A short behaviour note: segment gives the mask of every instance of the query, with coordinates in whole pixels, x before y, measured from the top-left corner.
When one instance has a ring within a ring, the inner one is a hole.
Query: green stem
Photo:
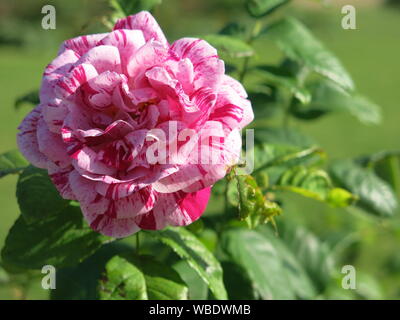
[[[290,101],[288,107],[285,108],[283,117],[282,124],[283,127],[286,131],[289,127],[290,115]]]
[[[243,67],[242,66],[242,71],[240,72],[239,79],[239,80],[242,84],[244,80],[247,72],[250,59],[250,57],[246,57],[244,60]]]
[[[247,44],[251,45],[255,39],[256,39],[260,32],[262,28],[262,24],[260,20],[257,20],[253,27],[252,31],[249,37],[246,42]],[[242,84],[244,80],[247,73],[250,60],[250,57],[246,57],[244,60],[242,69],[239,75],[239,80]]]
[[[226,181],[224,192],[224,214],[227,215],[228,211],[228,204],[229,206],[228,197],[228,183],[229,183],[228,179],[225,178],[225,183]]]
[[[140,241],[139,232],[137,232],[136,235],[136,252],[139,256],[140,246]]]

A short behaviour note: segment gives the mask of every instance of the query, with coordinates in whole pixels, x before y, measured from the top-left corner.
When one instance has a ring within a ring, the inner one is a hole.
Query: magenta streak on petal
[[[118,21],[112,32],[78,37],[64,42],[57,56],[44,70],[40,98],[41,104],[25,118],[19,129],[18,144],[22,152],[34,165],[48,170],[51,180],[65,199],[75,199],[79,201],[85,217],[93,229],[107,235],[122,237],[138,231],[139,227],[153,230],[163,228],[169,225],[179,226],[186,225],[198,219],[205,210],[210,194],[210,186],[225,176],[227,168],[235,161],[241,146],[240,134],[231,138],[207,136],[221,127],[221,134],[236,133],[255,118],[245,90],[239,82],[225,75],[224,62],[218,58],[217,50],[204,40],[192,38],[178,39],[171,47],[151,13],[141,12]],[[187,146],[188,141],[177,141],[177,150],[190,151],[174,160],[171,140],[176,141],[169,130],[169,124],[176,121],[179,125],[178,133],[185,129],[194,130],[201,135],[192,145]],[[156,136],[161,143],[166,142],[165,157],[160,149],[151,152],[159,157],[157,164],[150,164],[147,154],[154,141],[147,140]],[[196,157],[203,156],[209,149],[218,156],[218,163],[198,164]],[[150,133],[152,129],[162,130],[160,134]]]
[[[194,40],[194,41],[189,44],[191,45],[186,45],[186,47],[183,51],[182,54],[182,58],[186,58],[189,53],[194,47],[195,46],[200,42],[202,41],[201,39],[198,39]]]
[[[232,104],[229,104],[217,109],[213,112],[211,116],[214,118],[219,118],[228,117],[232,118],[238,122],[239,124],[243,117],[243,110],[237,106]]]
[[[155,219],[154,212],[152,211],[148,212],[148,213],[140,215],[140,219],[138,219],[138,226],[143,229],[146,230],[157,230],[156,220]]]
[[[75,93],[74,92],[65,82],[61,81],[60,81],[58,85],[64,89],[66,91],[71,94]]]
[[[97,203],[101,201],[103,197],[99,194],[97,193],[95,198],[92,203],[93,204]]]

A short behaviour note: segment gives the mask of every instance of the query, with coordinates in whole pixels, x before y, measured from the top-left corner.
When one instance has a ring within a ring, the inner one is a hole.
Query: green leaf
[[[144,275],[139,269],[125,258],[120,256],[114,256],[106,265],[106,270],[100,282],[100,299],[105,300],[147,300],[148,296],[146,290],[146,284]]]
[[[27,161],[18,150],[12,150],[14,151],[9,151],[0,155],[0,178],[5,176],[9,174],[13,174],[18,173],[28,166],[29,164]]]
[[[389,184],[376,175],[371,168],[364,168],[350,160],[341,160],[333,164],[330,169],[332,178],[341,186],[349,190],[354,194],[360,198],[357,204],[359,207],[367,211],[380,216],[390,216],[394,214],[394,212],[398,205],[395,194]]]
[[[395,191],[398,196],[400,196],[400,151],[380,151],[382,152],[359,158],[358,162],[364,166],[372,167],[377,175],[389,184]]]
[[[55,215],[64,209],[69,205],[69,201],[62,198],[52,182],[51,181],[46,170],[40,169],[29,165],[22,173],[19,177],[17,184],[17,189],[16,193],[19,206],[23,217],[29,222],[44,219],[51,215]]]
[[[233,36],[237,38],[244,39],[246,38],[246,34],[247,30],[246,31],[246,26],[241,24],[237,22],[230,22],[222,28],[219,32],[220,36],[221,35]]]
[[[361,157],[356,161],[360,162],[363,166],[368,166],[372,165],[374,166],[381,161],[385,160],[388,158],[392,157],[396,157],[400,158],[400,151],[398,150],[393,150],[389,151],[382,151],[369,155]]]
[[[356,199],[351,193],[343,189],[338,188],[334,188],[328,173],[323,170],[315,168],[308,168],[304,166],[298,166],[290,169],[283,173],[274,189],[279,190],[287,190],[312,199],[325,202],[335,207],[345,207],[354,203]]]
[[[330,248],[327,243],[322,242],[313,234],[304,228],[293,224],[289,224],[285,222],[284,224],[278,224],[279,233],[285,243],[290,249],[304,268],[318,292],[323,292],[332,279],[335,263],[333,255]]]
[[[301,22],[293,18],[286,18],[273,24],[267,29],[267,33],[280,47],[290,59],[300,62],[310,69],[330,79],[346,89],[353,89],[354,85],[352,79],[337,58],[324,47]]]
[[[322,298],[330,300],[380,300],[384,299],[384,291],[382,287],[380,282],[375,278],[369,274],[362,271],[357,270],[356,278],[357,282],[355,290],[346,290],[341,287],[341,283],[343,275],[341,274],[336,281],[331,283],[331,284],[324,293]]]
[[[57,214],[46,216],[31,223],[27,223],[21,215],[17,220],[10,230],[1,254],[5,267],[16,270],[19,269],[39,269],[48,264],[57,267],[69,266],[77,264],[92,254],[104,244],[111,241],[112,239],[93,231],[83,220],[82,214],[79,207],[69,206]]]
[[[57,271],[57,290],[51,290],[50,297],[54,300],[99,300],[99,293],[98,286],[101,276],[105,269],[105,264],[113,257],[119,254],[130,253],[134,252],[135,248],[120,242],[113,242],[103,246],[91,256],[75,266],[62,268]]]
[[[256,179],[258,184],[264,188],[272,186],[277,184],[279,179],[286,171],[295,166],[304,165],[304,166],[315,165],[323,162],[327,155],[319,148],[314,146],[305,148],[293,145],[288,142],[283,143],[264,143],[256,144],[253,154],[255,158],[254,161],[254,170],[252,174]],[[268,186],[263,182],[268,180]]]
[[[149,256],[133,256],[127,259],[139,268],[144,275],[145,278],[147,295],[150,300],[184,300],[188,299],[188,288],[182,280],[177,272],[169,266],[162,263]]]
[[[163,230],[155,232],[150,232],[148,233],[158,238],[162,242],[172,248],[172,249],[177,255],[186,260],[191,267],[197,272],[210,289],[216,299],[227,299],[227,294],[223,282],[222,274],[223,274],[221,266],[218,261],[210,251],[191,233],[183,228],[170,227]]]
[[[269,14],[278,8],[288,3],[291,0],[247,0],[246,5],[247,9],[250,14],[251,15],[258,18],[263,16]]]
[[[230,300],[252,300],[256,299],[253,288],[252,283],[244,269],[238,265],[232,262],[228,261],[221,262],[224,272],[224,282],[227,289]]]
[[[141,11],[151,11],[155,6],[160,4],[163,0],[109,0],[109,5],[114,9],[113,20],[123,18]]]
[[[16,109],[18,109],[24,104],[30,104],[34,106],[35,106],[40,103],[39,95],[39,91],[37,90],[35,90],[17,98],[14,105]]]
[[[4,285],[8,283],[10,279],[9,280],[9,275],[7,273],[2,267],[0,264],[0,285]]]
[[[258,186],[256,181],[251,175],[237,175],[234,177],[237,184],[237,192],[239,215],[239,220],[246,221],[249,228],[255,228],[260,224],[264,224],[270,221],[273,221],[274,216],[280,215],[282,211],[278,204],[267,199],[266,199],[261,190]]]
[[[180,260],[173,265],[173,269],[177,271],[179,275],[183,280],[186,284],[189,290],[189,300],[206,300],[208,297],[208,287],[206,283],[202,279],[196,271],[184,260]]]
[[[171,268],[155,260],[149,256],[134,256],[128,253],[124,253],[113,257],[105,266],[106,270],[100,281],[99,292],[100,298],[104,300],[142,300],[146,299],[155,300],[186,300],[188,295],[188,289],[179,276],[178,273]]]
[[[280,67],[265,65],[261,66],[257,66],[254,70],[257,74],[261,76],[262,78],[267,84],[274,85],[285,88],[296,98],[303,104],[306,104],[310,102],[311,98],[310,92],[299,84],[297,79],[292,76],[287,70]]]
[[[376,277],[370,274],[363,272],[357,272],[357,284],[356,292],[357,298],[367,300],[384,300],[384,291],[381,285],[382,285],[381,281]]]
[[[301,103],[302,101],[292,103],[290,110],[293,115],[301,119],[313,119],[331,112],[347,112],[354,116],[361,122],[365,124],[379,124],[382,118],[380,108],[366,98],[356,93],[350,93],[331,81],[325,80],[311,83],[307,87],[311,93],[312,99],[310,103],[305,105]]]
[[[279,166],[283,168],[294,167],[292,166],[303,164],[314,163],[323,159],[326,157],[325,153],[318,147],[311,147],[304,149],[292,145],[284,144],[275,144],[263,143],[261,144],[257,144],[254,151],[255,155],[255,169],[253,173],[257,173],[272,167]]]
[[[265,138],[279,143],[275,144],[257,144],[255,148],[255,169],[253,173],[258,183],[263,189],[276,190],[285,190],[297,193],[313,199],[325,202],[334,207],[345,207],[354,203],[357,198],[352,194],[346,190],[334,187],[329,176],[325,171],[314,167],[324,160],[326,156],[324,152],[317,147],[309,147],[304,150],[305,145],[310,145],[311,141],[300,137],[293,137],[297,132],[284,130],[267,131],[265,133]]]
[[[281,107],[284,102],[283,96],[280,90],[275,86],[269,86],[263,85],[252,88],[248,93],[249,97],[248,98],[251,102],[254,113],[255,119],[267,118],[271,118],[279,114],[283,111]],[[257,136],[258,127],[255,133]]]
[[[308,148],[316,145],[316,142],[311,138],[305,135],[297,130],[293,128],[273,128],[258,128],[255,131],[255,140],[257,144],[266,143],[291,147]]]
[[[213,35],[208,35],[201,37],[217,49],[218,53],[221,57],[239,58],[248,57],[254,55],[254,49],[248,44],[240,39],[231,36],[218,34],[211,34]]]
[[[267,228],[263,228],[262,233],[254,230],[249,230],[237,228],[226,231],[222,234],[221,247],[227,253],[231,260],[238,265],[245,271],[252,283],[254,290],[261,299],[294,299],[296,298],[307,299],[315,297],[315,290],[305,271],[283,242],[274,236]]]

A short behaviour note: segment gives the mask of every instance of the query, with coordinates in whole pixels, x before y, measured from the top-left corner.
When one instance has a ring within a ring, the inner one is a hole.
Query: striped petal
[[[98,159],[97,153],[88,147],[85,146],[70,156],[73,158],[72,163],[77,171],[83,174],[87,172],[96,174],[105,175],[111,175],[115,174],[116,170],[115,168],[111,168],[106,165]]]
[[[84,63],[77,66],[73,68],[69,74],[57,80],[55,86],[55,91],[58,98],[62,99],[66,99],[70,96],[76,93],[76,92],[80,87],[91,79],[97,76],[98,74],[96,70],[93,65]]]
[[[69,180],[69,175],[73,172],[73,168],[69,167],[62,169],[58,167],[51,167],[48,172],[50,179],[51,179],[57,189],[60,193],[60,194],[64,199],[73,200],[77,200],[71,188]]]
[[[135,217],[138,213],[131,210],[137,206],[133,200],[124,200],[118,201],[110,200],[98,194],[94,189],[94,182],[93,182],[82,177],[74,171],[70,174],[69,179],[72,189],[77,199],[81,203],[81,208],[85,218],[88,222],[92,229],[106,235],[118,238],[127,236],[140,230],[136,223]]]
[[[18,128],[19,132],[17,136],[17,141],[19,148],[26,159],[30,162],[35,166],[40,168],[47,169],[49,162],[47,158],[44,154],[40,152],[37,137],[37,130],[38,122],[41,117],[41,113],[42,107],[39,105],[28,114],[24,119]]]
[[[118,86],[122,82],[127,81],[126,77],[116,72],[110,71],[106,71],[95,77],[88,80],[83,87],[83,93],[86,104],[100,110],[110,107],[112,103],[112,99],[114,88]]]
[[[185,226],[192,223],[198,219],[202,215],[206,208],[210,197],[211,188],[205,188],[197,192],[187,193],[178,203],[178,208],[169,215],[168,220],[169,224],[176,226]]]
[[[71,50],[66,50],[61,54],[54,59],[46,68],[43,75],[41,86],[39,94],[40,100],[42,104],[54,103],[55,95],[54,90],[57,80],[62,77],[67,75],[70,70],[74,67],[74,64],[79,60],[75,52]]]
[[[159,42],[153,40],[148,42],[138,50],[134,56],[129,60],[127,67],[127,71],[129,76],[135,79],[136,87],[142,87],[141,83],[143,80],[140,76],[142,73],[144,76],[144,72],[152,67],[162,64],[168,56],[168,50]]]
[[[104,38],[99,42],[100,45],[104,45],[113,46],[117,48],[120,54],[121,58],[122,69],[125,73],[127,65],[129,61],[139,48],[145,45],[146,41],[143,34],[142,30],[133,30],[119,29],[111,32]]]
[[[88,64],[92,65],[96,69],[99,74],[108,71],[114,71],[121,74],[121,59],[120,54],[117,48],[113,46],[105,45],[100,45],[102,46],[97,46],[91,49],[81,57],[77,63],[80,64]]]
[[[153,186],[156,191],[162,193],[172,193],[183,189],[191,185],[202,178],[203,175],[198,165],[184,165],[179,167],[179,171],[168,176],[153,183]]]
[[[83,55],[92,48],[96,46],[98,43],[100,41],[107,36],[107,33],[103,33],[101,34],[97,34],[81,36],[71,39],[65,41],[62,45],[59,51],[59,55],[60,54],[67,50],[71,50],[75,52],[75,54],[79,56],[79,57]]]
[[[39,151],[60,168],[64,168],[70,166],[71,160],[66,150],[66,146],[63,141],[60,135],[50,132],[42,116],[38,121],[37,134],[38,143]]]
[[[197,220],[202,214],[207,206],[210,194],[210,188],[205,188],[205,189],[192,193],[179,192],[166,194],[159,194],[157,197],[157,201],[152,211],[142,215],[137,216],[136,220],[139,227],[148,230],[157,230],[162,229],[169,225],[178,226],[185,226]]]
[[[57,134],[61,134],[61,130],[64,120],[68,114],[68,108],[66,103],[59,99],[54,99],[54,103],[48,103],[42,106],[42,114],[45,121],[50,131]]]
[[[120,29],[141,30],[143,33],[144,37],[147,42],[153,40],[159,41],[163,46],[167,46],[168,44],[167,40],[156,20],[154,18],[150,13],[146,11],[142,11],[137,14],[118,20],[114,27],[114,30]]]
[[[218,58],[217,50],[203,40],[194,38],[185,38],[177,40],[171,47],[170,52],[176,59],[183,59],[188,58],[193,65],[194,73],[194,88],[197,89],[204,87],[208,87],[214,89],[218,88],[223,80],[223,76],[225,71],[224,62]]]

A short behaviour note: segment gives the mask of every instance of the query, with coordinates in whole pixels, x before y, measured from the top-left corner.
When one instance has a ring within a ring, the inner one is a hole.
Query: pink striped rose
[[[212,185],[224,176],[231,166],[237,162],[241,146],[241,137],[236,132],[252,121],[253,113],[245,91],[241,84],[225,74],[224,62],[218,58],[216,49],[202,39],[184,38],[169,44],[158,24],[149,12],[141,12],[117,22],[112,32],[83,36],[68,40],[63,43],[56,58],[45,68],[40,93],[40,104],[26,116],[19,127],[18,144],[23,154],[33,165],[47,170],[53,182],[63,198],[79,201],[85,218],[94,230],[113,237],[123,237],[143,229],[161,229],[168,225],[179,226],[187,225],[199,218],[206,208]],[[189,153],[178,161],[173,161],[170,152],[172,140],[178,151],[187,148],[188,141],[175,139],[171,133],[171,127],[176,128],[177,134],[189,129],[197,133],[196,142]],[[149,161],[149,150],[162,140],[167,149],[166,156]],[[204,150],[218,151],[218,161],[208,162],[194,161],[194,155],[200,154]],[[210,139],[214,130],[222,130],[223,136],[216,139]]]

